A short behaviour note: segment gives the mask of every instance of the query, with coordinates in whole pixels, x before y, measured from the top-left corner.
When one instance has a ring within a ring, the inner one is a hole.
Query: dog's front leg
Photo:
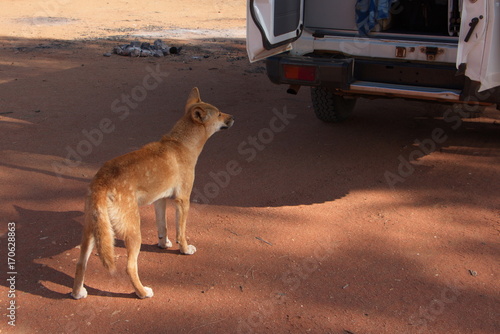
[[[180,252],[183,254],[190,255],[196,253],[196,247],[192,245],[188,245],[186,237],[186,222],[190,204],[189,202],[189,198],[185,199],[186,198],[176,198],[175,201],[177,206],[176,209],[176,216],[177,238],[177,243],[179,244]]]
[[[158,247],[165,249],[172,247],[172,242],[168,238],[167,232],[166,213],[166,199],[162,198],[154,202],[155,213],[156,217],[156,221],[158,232]]]

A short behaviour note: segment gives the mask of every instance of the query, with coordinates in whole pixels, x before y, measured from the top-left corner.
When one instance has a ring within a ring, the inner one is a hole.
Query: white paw
[[[163,249],[170,248],[172,247],[172,243],[168,238],[160,239],[158,243],[158,247]]]
[[[78,300],[84,298],[86,298],[88,294],[87,291],[84,287],[82,287],[79,292],[75,294],[72,291],[71,295],[74,299]]]
[[[196,251],[196,247],[192,245],[188,245],[188,246],[185,252],[181,251],[181,253],[187,255],[191,255],[195,253]]]
[[[153,297],[154,294],[152,289],[148,287],[144,287],[144,289],[146,293],[146,295],[141,297],[142,296],[137,296],[141,299],[149,298]]]

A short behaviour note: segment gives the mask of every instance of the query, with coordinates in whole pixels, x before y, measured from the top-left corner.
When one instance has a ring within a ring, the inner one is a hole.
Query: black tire
[[[317,118],[325,122],[331,123],[336,122],[341,122],[349,118],[356,104],[356,98],[346,98],[342,96],[334,94],[330,89],[322,87],[311,87],[311,95],[314,111]]]

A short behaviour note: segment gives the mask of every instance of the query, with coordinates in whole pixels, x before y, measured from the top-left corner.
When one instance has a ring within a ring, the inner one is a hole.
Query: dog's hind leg
[[[177,237],[177,241],[179,244],[180,251],[182,254],[191,255],[196,252],[196,247],[192,245],[188,245],[186,237],[186,230],[187,216],[189,209],[190,204],[189,201],[189,197],[187,198],[176,198],[175,201],[177,206],[176,209],[176,217]]]
[[[131,219],[127,224],[127,229],[124,240],[127,251],[127,273],[129,276],[136,293],[139,298],[148,298],[153,296],[153,290],[148,287],[144,287],[139,279],[137,262],[140,251],[141,243],[140,218],[138,208],[136,208],[133,213],[131,213],[123,217],[123,219]]]
[[[79,299],[87,297],[87,291],[84,286],[84,278],[88,260],[93,249],[94,245],[94,237],[90,231],[85,231],[82,239],[80,257],[77,266],[74,283],[73,290],[71,296],[75,299]]]
[[[158,232],[158,247],[165,249],[172,247],[172,242],[168,238],[167,232],[166,213],[166,198],[162,198],[154,202],[155,213],[156,217],[156,221]]]

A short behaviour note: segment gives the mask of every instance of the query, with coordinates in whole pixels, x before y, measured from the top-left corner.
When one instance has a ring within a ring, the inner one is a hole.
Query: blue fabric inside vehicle
[[[391,6],[391,4],[399,0],[358,0],[355,7],[356,15],[356,23],[360,34],[366,36],[377,24],[379,20],[388,19]]]

